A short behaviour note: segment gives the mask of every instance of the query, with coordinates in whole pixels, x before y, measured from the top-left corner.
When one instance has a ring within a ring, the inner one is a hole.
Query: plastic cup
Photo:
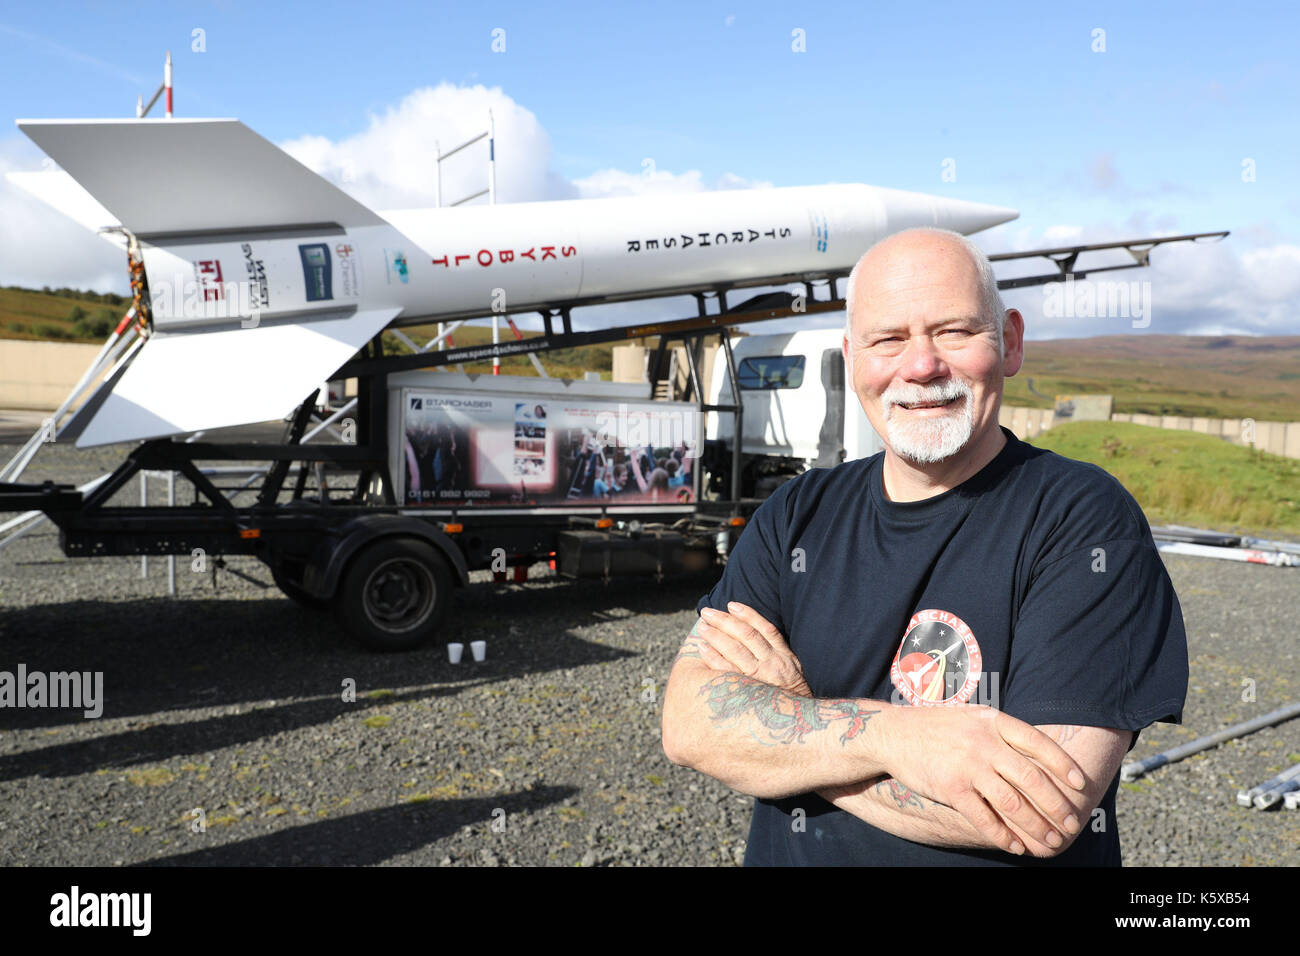
[[[484,662],[486,654],[486,640],[471,641],[471,648],[473,659],[477,662]]]
[[[448,643],[448,654],[450,663],[455,664],[460,664],[464,649],[464,643]]]

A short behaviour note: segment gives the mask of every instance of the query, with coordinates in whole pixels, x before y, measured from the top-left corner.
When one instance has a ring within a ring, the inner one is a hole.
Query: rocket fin
[[[380,216],[235,119],[19,120],[17,126],[120,223],[142,238],[188,232],[215,232],[329,223],[352,227],[386,224]]]
[[[154,334],[121,374],[104,384],[70,423],[63,436],[76,435],[76,447],[89,447],[283,419],[317,386],[326,380],[364,344],[401,313],[400,307],[323,315],[306,324],[280,323],[255,327]]]

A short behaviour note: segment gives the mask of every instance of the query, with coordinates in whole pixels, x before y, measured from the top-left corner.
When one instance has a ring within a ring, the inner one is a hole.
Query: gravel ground
[[[732,865],[742,860],[750,800],[693,771],[672,766],[660,750],[660,697],[670,663],[709,578],[679,579],[667,584],[536,581],[525,586],[492,584],[479,574],[455,604],[454,640],[487,640],[487,661],[450,665],[443,645],[403,655],[373,656],[354,646],[328,614],[303,611],[279,594],[223,573],[217,583],[178,560],[179,599],[166,597],[165,560],[152,558],[147,580],[136,557],[67,561],[48,526],[0,553],[0,669],[103,671],[104,715],[91,721],[69,710],[0,710],[0,862],[8,865],[253,864],[440,865]],[[1192,678],[1183,726],[1157,725],[1145,731],[1133,755],[1140,758],[1300,698],[1293,620],[1300,572],[1182,556],[1165,556],[1188,623]],[[1300,860],[1300,812],[1238,809],[1234,794],[1300,759],[1300,719],[1214,749],[1121,787],[1117,810],[1127,865],[1293,865]],[[123,448],[84,451],[45,448],[23,480],[84,481],[118,464]],[[255,561],[231,558],[231,564],[269,583],[269,574]],[[1255,700],[1243,701],[1247,680],[1254,682]]]

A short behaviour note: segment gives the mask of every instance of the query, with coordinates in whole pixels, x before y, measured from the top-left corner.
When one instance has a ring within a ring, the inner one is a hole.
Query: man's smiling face
[[[920,466],[945,461],[975,446],[996,427],[1004,376],[1013,375],[1020,367],[1023,323],[1017,311],[1007,311],[1005,357],[996,321],[982,295],[978,267],[957,239],[933,233],[908,231],[878,244],[865,256],[855,282],[852,331],[845,339],[845,356],[854,388],[872,425],[893,454]]]

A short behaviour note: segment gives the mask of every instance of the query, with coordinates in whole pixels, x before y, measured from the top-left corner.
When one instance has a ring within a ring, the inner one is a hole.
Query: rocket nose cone
[[[934,212],[934,225],[940,228],[948,229],[965,235],[969,235],[1018,218],[1019,213],[1015,209],[974,202],[936,197],[933,204]]]
[[[887,235],[916,227],[933,227],[950,230],[966,236],[1018,218],[1018,210],[988,204],[928,194],[887,189],[876,189],[884,214],[885,228],[882,234]]]

